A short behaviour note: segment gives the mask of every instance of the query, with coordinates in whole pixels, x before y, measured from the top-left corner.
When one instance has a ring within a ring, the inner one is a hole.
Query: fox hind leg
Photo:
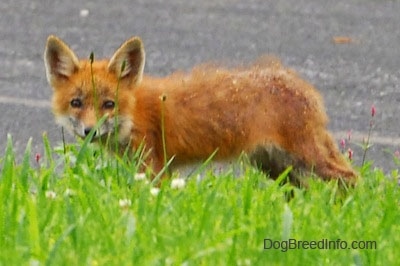
[[[302,161],[307,170],[312,170],[318,176],[324,180],[336,180],[341,179],[348,184],[354,184],[358,176],[349,163],[340,152],[337,146],[336,146],[332,137],[326,129],[322,128],[316,128],[313,132],[309,132],[308,137],[302,139],[294,149],[299,152],[296,156]]]
[[[300,160],[296,159],[293,155],[281,148],[275,145],[268,145],[262,146],[260,145],[253,150],[249,155],[250,162],[258,168],[264,172],[269,175],[269,177],[275,180],[290,166],[293,166],[293,168],[288,175],[288,178],[291,183],[297,186],[307,186],[304,177],[306,174],[304,170],[304,166]]]
[[[281,173],[286,170],[288,166],[293,166],[292,170],[289,174],[289,181],[295,185],[307,187],[307,183],[306,178],[315,175],[325,180],[334,180],[341,179],[347,184],[354,184],[357,179],[357,174],[339,151],[332,138],[326,130],[322,130],[319,134],[309,134],[307,138],[303,138],[294,149],[296,153],[280,147],[276,145],[261,145],[256,147],[249,155],[250,161],[255,165],[274,179],[278,178]]]
[[[315,154],[319,155],[315,157],[316,165],[315,169],[316,174],[327,180],[334,179],[342,178],[345,182],[351,184],[355,182],[357,178],[357,174],[352,168],[350,164],[344,157],[340,152],[329,133],[326,132],[319,140],[315,145],[318,150]]]

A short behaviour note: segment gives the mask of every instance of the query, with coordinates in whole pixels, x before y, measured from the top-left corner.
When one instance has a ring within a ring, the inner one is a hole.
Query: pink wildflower
[[[36,163],[40,164],[39,163],[39,162],[41,158],[41,157],[40,153],[36,153],[35,155],[35,159]]]
[[[376,108],[374,104],[373,104],[371,108],[371,116],[374,117],[376,113]]]
[[[353,153],[354,153],[349,147],[348,152],[348,156],[349,160],[352,160],[353,158]]]
[[[347,133],[347,140],[350,141],[351,140],[352,130],[349,130]]]
[[[344,150],[346,145],[346,140],[345,139],[341,139],[340,144],[341,149]]]

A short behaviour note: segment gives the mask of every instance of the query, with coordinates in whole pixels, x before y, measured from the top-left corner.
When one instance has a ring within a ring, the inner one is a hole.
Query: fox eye
[[[103,103],[103,108],[106,109],[113,109],[115,106],[115,102],[110,100],[108,100]]]
[[[70,106],[74,108],[81,108],[83,104],[81,100],[79,99],[72,99],[70,103]]]

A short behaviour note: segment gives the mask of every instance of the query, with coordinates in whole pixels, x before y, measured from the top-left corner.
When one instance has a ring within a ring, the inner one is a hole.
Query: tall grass
[[[44,136],[45,153],[32,162],[30,142],[21,162],[16,162],[11,137],[9,137],[7,148],[1,159],[0,192],[0,265],[264,265],[268,264],[277,265],[396,265],[400,257],[397,252],[400,245],[399,187],[395,179],[365,165],[361,170],[363,178],[357,186],[345,192],[341,191],[335,182],[327,183],[312,179],[307,190],[295,188],[288,184],[282,185],[268,179],[254,168],[244,165],[241,176],[235,178],[230,168],[217,176],[211,171],[204,170],[202,180],[193,176],[188,178],[183,186],[171,186],[174,180],[164,181],[160,188],[153,188],[151,182],[137,174],[136,158],[110,156],[85,142],[56,149]],[[349,245],[344,249],[334,245],[329,249],[311,249],[311,245],[304,245],[304,241],[320,241],[324,240]],[[349,248],[353,240],[370,246],[366,249]],[[303,242],[288,249],[289,239]],[[289,201],[286,196],[290,190],[294,195]],[[270,248],[270,243],[274,243],[275,248]]]

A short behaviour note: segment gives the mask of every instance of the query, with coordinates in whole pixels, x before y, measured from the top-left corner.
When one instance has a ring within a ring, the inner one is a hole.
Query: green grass
[[[16,163],[11,138],[4,154],[0,159],[0,265],[268,265],[396,265],[399,260],[400,235],[399,188],[396,180],[366,166],[362,171],[363,178],[359,185],[343,193],[334,182],[311,181],[308,190],[294,188],[289,185],[280,186],[252,168],[244,166],[242,177],[234,177],[229,169],[218,176],[206,171],[201,182],[195,177],[189,178],[183,188],[171,188],[172,181],[165,181],[156,195],[151,183],[146,180],[137,180],[135,160],[110,156],[85,142],[79,146],[70,145],[54,151],[52,145],[44,138],[45,153],[34,163],[29,143],[24,158],[20,163]],[[333,241],[350,246],[352,241],[372,241],[376,244],[376,248],[362,249],[309,249],[305,246],[284,251],[288,239],[303,241]],[[263,249],[270,244],[269,239],[281,247],[274,249]],[[294,193],[291,199],[286,196]]]

